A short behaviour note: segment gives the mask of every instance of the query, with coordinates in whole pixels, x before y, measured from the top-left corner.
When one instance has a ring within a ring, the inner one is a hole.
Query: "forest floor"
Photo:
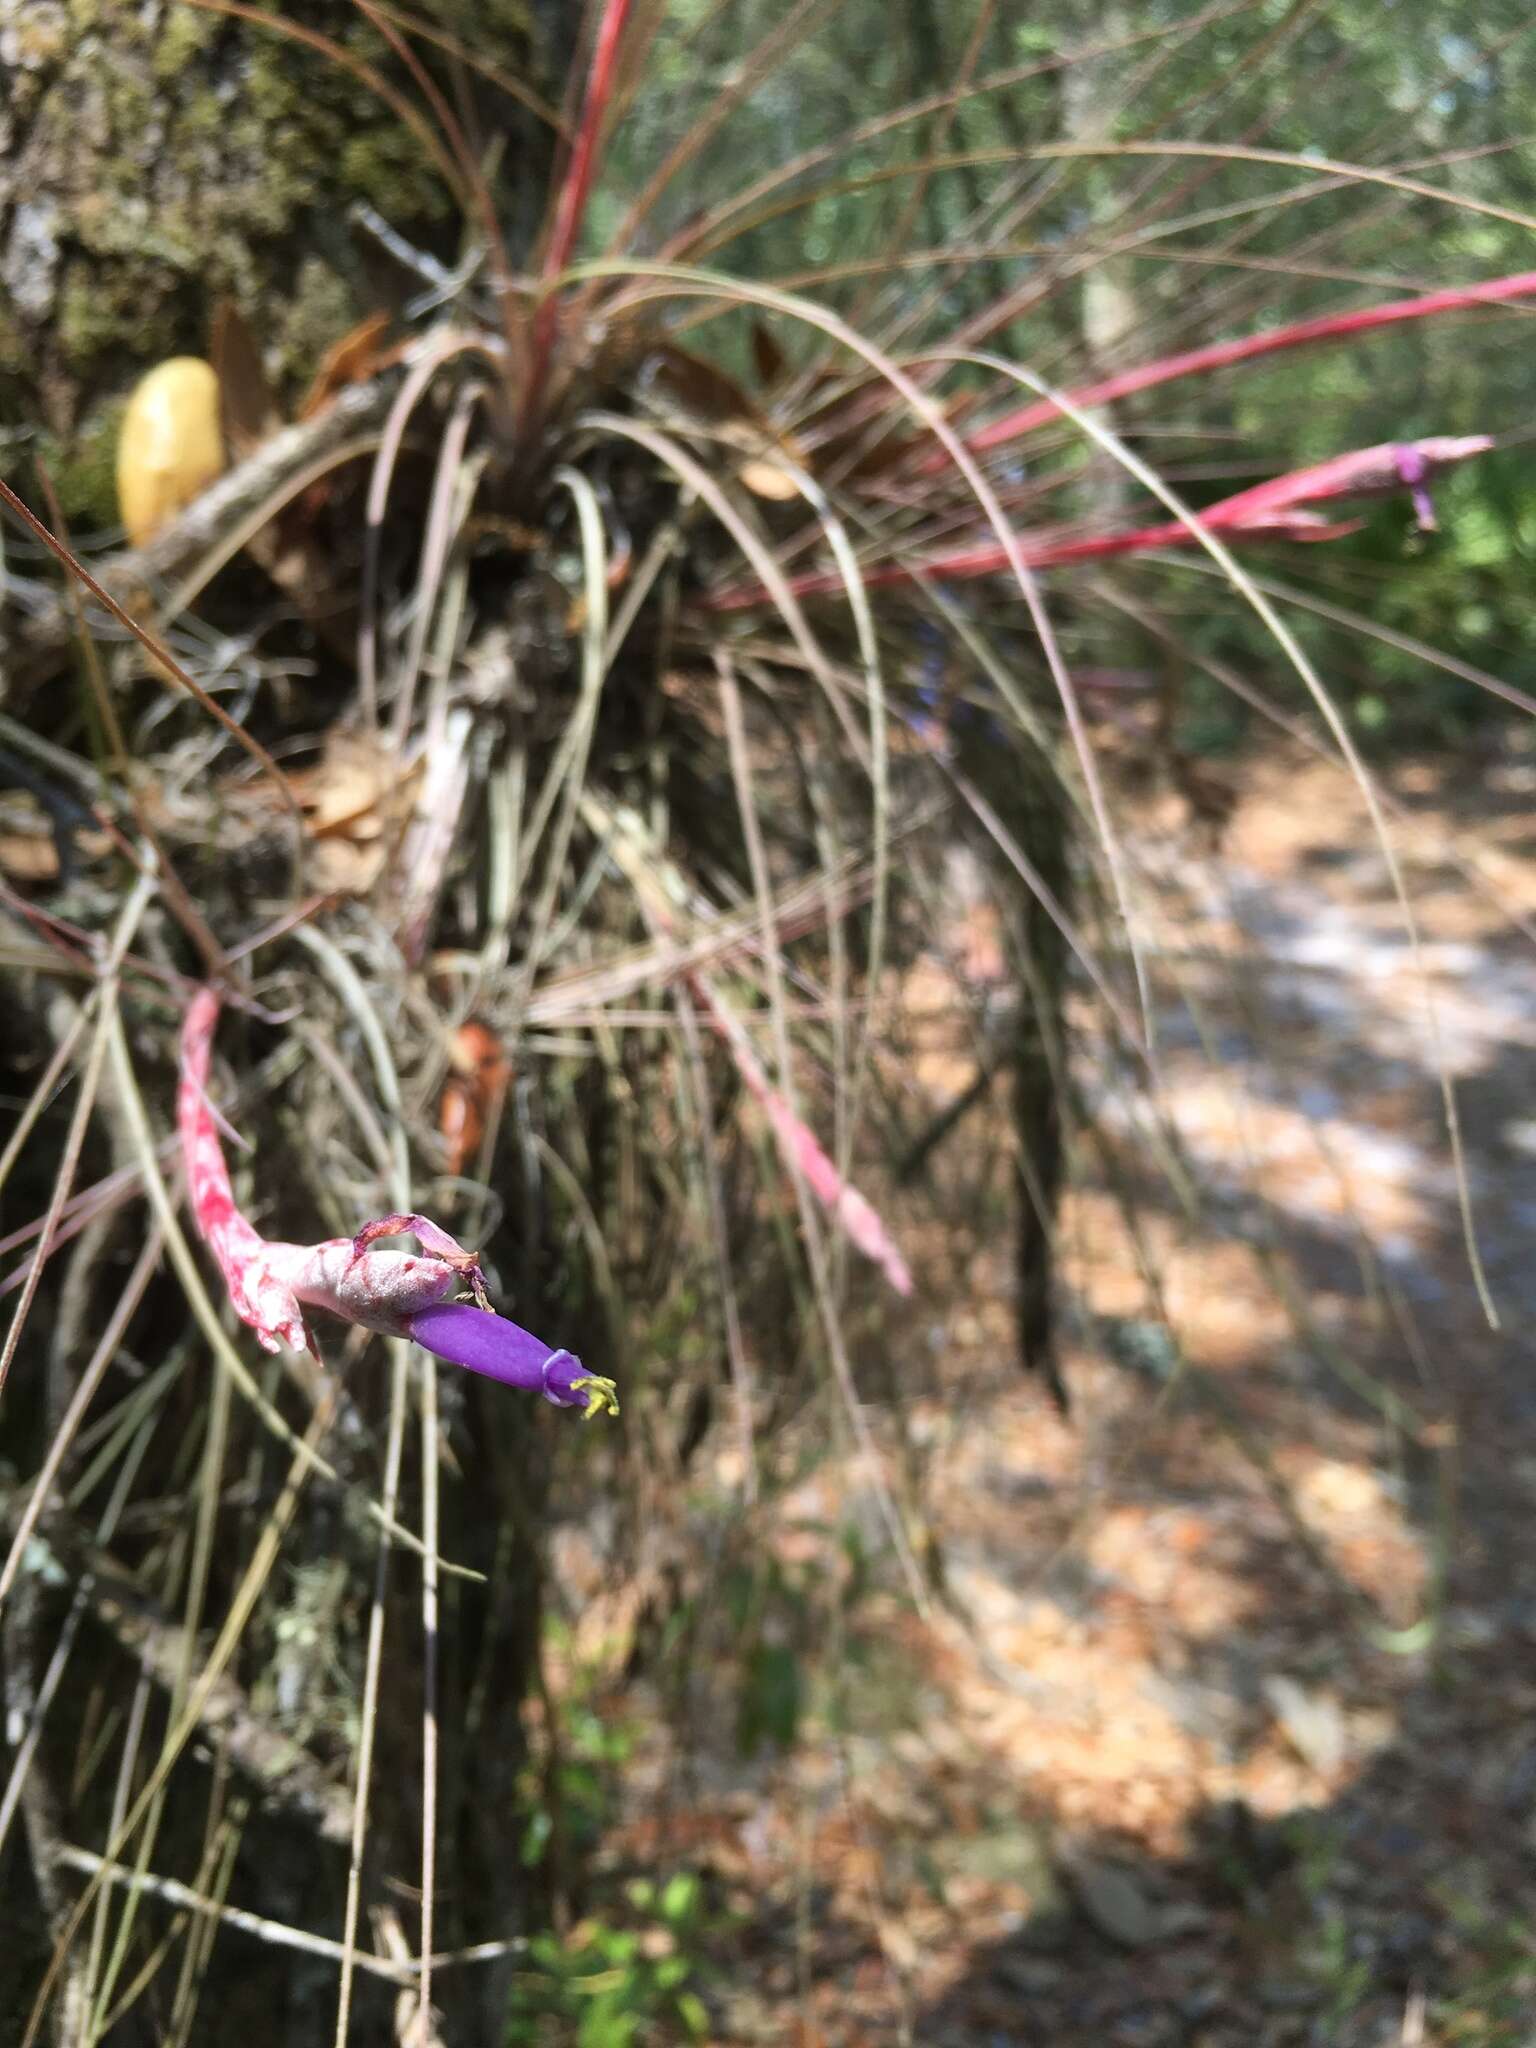
[[[1216,858],[1202,858],[1171,810],[1144,805],[1132,851],[1159,886],[1148,946],[1157,1017],[1159,1102],[1189,1171],[1189,1199],[1175,1201],[1131,1088],[1098,1086],[1099,1148],[1082,1154],[1061,1227],[1071,1422],[1015,1369],[1002,1177],[978,1195],[975,1162],[1003,1119],[983,1106],[951,1137],[934,1170],[955,1176],[954,1228],[918,1238],[907,1422],[943,1589],[925,1617],[883,1573],[832,1608],[825,1657],[806,1656],[798,1741],[742,1760],[728,1674],[701,1672],[686,1757],[656,1715],[624,1775],[631,1802],[605,1842],[611,1869],[700,1872],[711,1910],[687,1930],[653,1930],[655,1953],[682,1952],[720,2040],[834,2048],[907,2040],[974,2048],[1530,2043],[1536,2036],[1536,1398],[1529,1332],[1536,1280],[1536,960],[1518,919],[1536,919],[1536,756],[1505,748],[1461,769],[1402,763],[1387,776],[1423,946],[1417,967],[1380,847],[1347,776],[1300,755],[1250,773]],[[860,1462],[827,1453],[776,1506],[762,1538],[786,1585],[848,1587],[848,1518],[876,1527]],[[965,1081],[957,992],[936,963],[927,990],[933,1037],[914,1077],[936,1111]],[[1477,1242],[1503,1331],[1491,1330],[1471,1271],[1421,968],[1434,986],[1440,1062],[1454,1079]],[[1476,831],[1477,867],[1450,851]]]

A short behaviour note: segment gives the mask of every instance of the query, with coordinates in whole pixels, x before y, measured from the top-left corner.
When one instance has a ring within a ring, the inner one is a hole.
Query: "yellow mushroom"
[[[164,361],[146,375],[133,390],[124,415],[117,448],[117,487],[120,514],[131,544],[140,547],[225,469],[225,457],[220,421],[219,379],[210,364],[198,358],[178,357]]]

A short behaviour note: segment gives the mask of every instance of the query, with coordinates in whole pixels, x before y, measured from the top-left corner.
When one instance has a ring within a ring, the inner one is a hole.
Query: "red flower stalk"
[[[414,1340],[438,1356],[504,1383],[541,1393],[556,1406],[582,1408],[589,1416],[618,1405],[613,1381],[583,1371],[579,1360],[490,1311],[480,1260],[427,1217],[397,1213],[365,1224],[356,1236],[303,1245],[264,1239],[236,1205],[207,1087],[219,998],[207,987],[190,1004],[182,1028],[178,1122],[194,1218],[224,1277],[234,1308],[268,1350],[317,1348],[304,1311],[317,1308],[377,1333]],[[371,1248],[377,1238],[413,1234],[423,1248],[421,1255]],[[450,1299],[467,1285],[472,1302]]]
[[[553,287],[570,262],[597,166],[602,126],[612,92],[620,45],[632,0],[608,0],[597,31],[579,126],[561,187],[543,265],[541,282],[543,291],[534,316],[525,391],[520,416],[525,427],[534,420],[543,395],[558,318],[558,306]]]
[[[1333,539],[1353,531],[1357,522],[1330,522],[1304,507],[1336,499],[1378,495],[1405,488],[1411,493],[1420,525],[1432,529],[1435,517],[1424,484],[1434,473],[1492,449],[1491,436],[1440,437],[1405,443],[1387,443],[1347,453],[1267,481],[1200,510],[1199,519],[1210,531],[1251,538],[1279,538],[1307,542]],[[1020,551],[1027,568],[1045,569],[1093,559],[1199,545],[1197,537],[1181,520],[1074,539],[1023,536]],[[1005,572],[1012,566],[1006,550],[993,540],[908,564],[894,563],[863,573],[866,588],[898,584],[918,574],[956,581]],[[830,571],[809,573],[789,582],[795,596],[838,594],[847,588],[841,574]],[[766,593],[754,586],[738,586],[708,599],[711,610],[741,609],[764,601]]]
[[[1494,446],[1491,436],[1438,436],[1407,443],[1388,443],[1340,455],[1308,468],[1290,472],[1224,500],[1200,514],[1202,521],[1214,529],[1252,529],[1265,527],[1276,516],[1296,506],[1345,497],[1381,495],[1406,486],[1411,492],[1422,524],[1433,513],[1423,492],[1424,480],[1439,471],[1489,451]]]
[[[1327,315],[1165,357],[1069,391],[1066,395],[1078,409],[1103,405],[1150,388],[1294,348],[1467,309],[1536,296],[1536,270],[1338,314]],[[1063,415],[1052,399],[1039,399],[1002,416],[968,438],[968,447],[979,454],[1009,443]],[[942,449],[928,456],[921,467],[926,474],[944,470],[951,458]]]
[[[764,1111],[784,1160],[803,1175],[808,1188],[857,1249],[880,1268],[893,1288],[904,1297],[912,1294],[912,1276],[885,1224],[871,1204],[841,1173],[808,1126],[796,1115],[786,1098],[770,1083],[740,1022],[700,973],[686,977],[696,999],[726,1043],[745,1086]]]

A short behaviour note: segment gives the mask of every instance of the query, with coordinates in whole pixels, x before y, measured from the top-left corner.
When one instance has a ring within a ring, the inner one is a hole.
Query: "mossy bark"
[[[364,313],[408,295],[414,284],[349,226],[352,203],[363,199],[410,241],[452,262],[466,233],[452,197],[421,143],[351,75],[275,32],[173,0],[0,0],[0,473],[29,485],[32,454],[44,456],[76,530],[116,523],[112,470],[117,412],[146,367],[174,353],[206,354],[214,305],[231,296],[257,338],[279,396],[294,397],[327,346]],[[487,1412],[477,1417],[473,1441],[496,1444],[498,1487],[448,1504],[443,1543],[476,1560],[491,1582],[477,1599],[457,1590],[440,1672],[443,1749],[441,1842],[444,1865],[472,1868],[475,1882],[451,1887],[438,1917],[443,1942],[521,1926],[530,1882],[514,1849],[524,1818],[519,1710],[538,1642],[541,1591],[529,1532],[542,1479],[527,1423]],[[416,49],[489,158],[516,262],[537,220],[554,154],[550,131],[422,39]],[[410,1870],[419,1829],[420,1677],[411,1660],[414,1622],[403,1590],[391,1619],[391,1684],[381,1709],[370,1846],[380,1871]],[[198,2035],[329,2041],[335,1978],[275,1951],[218,1965]],[[580,9],[563,0],[403,0],[481,55],[558,101]],[[235,1889],[254,1908],[307,1926],[339,1927],[345,1862],[262,1802],[258,1785]],[[336,39],[418,99],[404,69],[349,0],[282,0],[288,18]],[[444,1975],[439,1991],[448,2039],[496,2041],[506,1998],[505,1977],[486,1970]],[[0,1916],[21,1930],[16,1955],[0,1955],[0,2014],[21,2003],[15,1980],[47,1946],[25,1867],[14,1857],[0,1887]],[[329,1515],[336,1499],[317,1490],[291,1545],[297,1559],[360,1556]],[[124,1689],[122,1657],[95,1638],[76,1654],[78,1697]],[[391,2038],[391,1996],[371,1979],[360,1985],[357,2037]],[[203,1821],[195,1775],[169,1798],[165,1833]],[[466,1698],[477,1681],[489,1697],[475,1709],[485,1748],[465,1767]],[[336,1658],[357,1685],[362,1652],[357,1629],[337,1635]],[[499,1543],[506,1493],[519,1502],[518,1542]],[[98,1838],[72,1809],[54,1831],[62,1840]],[[315,1747],[342,1781],[334,1728]],[[175,1869],[184,1846],[178,1835],[165,1860]],[[216,1575],[209,1603],[228,1590]]]
[[[349,221],[352,203],[363,199],[408,238],[451,260],[464,233],[452,197],[422,144],[355,76],[284,34],[177,0],[0,0],[0,465],[10,472],[34,449],[50,460],[68,515],[86,525],[112,519],[111,449],[120,401],[143,368],[173,353],[206,354],[210,313],[220,295],[234,298],[262,345],[279,386],[295,390],[328,344],[406,281]],[[577,12],[552,0],[417,0],[419,14],[517,77],[558,86]],[[500,185],[523,202],[544,189],[553,145],[549,130],[422,39],[417,46],[450,102],[468,110],[480,144],[495,143]],[[338,42],[421,102],[401,64],[349,0],[307,0],[273,12]]]

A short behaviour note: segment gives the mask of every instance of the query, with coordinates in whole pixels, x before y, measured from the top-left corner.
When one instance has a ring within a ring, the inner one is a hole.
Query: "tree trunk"
[[[292,38],[176,0],[0,0],[0,472],[30,487],[32,456],[43,457],[75,530],[115,525],[114,452],[121,401],[146,367],[175,353],[206,355],[215,303],[232,297],[260,345],[268,375],[284,402],[300,392],[326,348],[367,312],[398,305],[422,286],[350,218],[362,200],[409,242],[450,265],[462,252],[466,230],[427,149],[356,77]],[[537,1649],[541,1597],[532,1531],[542,1482],[535,1432],[487,1404],[475,1440],[497,1448],[496,1486],[469,1510],[451,1497],[443,1548],[478,1564],[488,1586],[450,1590],[454,1632],[443,1653],[440,1853],[449,1878],[437,1916],[440,1946],[521,1927],[530,1883],[516,1848],[523,1821],[519,1716]],[[381,1705],[367,1896],[377,1897],[377,1878],[415,1869],[419,1829],[420,1647],[415,1602],[402,1573],[390,1606],[390,1681]],[[554,158],[553,131],[421,37],[415,45],[483,160],[493,164],[497,207],[518,264],[536,229]],[[253,1805],[234,1892],[254,1911],[339,1932],[346,1856],[236,1772]],[[220,2038],[329,2040],[336,1972],[236,1942],[221,1951],[207,1994]],[[581,10],[557,0],[415,0],[451,37],[559,103]],[[13,1853],[2,1876],[0,1915],[26,1938],[0,1965],[0,2012],[35,1988],[45,1923],[74,1897],[75,1878],[55,1886],[49,1843],[99,1835],[99,1815],[63,1810],[55,1821],[36,1800],[25,1813],[37,1876]],[[332,38],[423,106],[408,73],[350,0],[303,0],[281,16]],[[446,1972],[435,1992],[453,2039],[496,2040],[506,2001],[505,1970]],[[132,1664],[93,1626],[77,1646],[70,1687],[114,1698],[132,1684]],[[193,1754],[168,1795],[165,1862],[174,1869],[202,1789]],[[355,2038],[386,2039],[394,1993],[367,1976],[358,1983]],[[299,1558],[372,1554],[342,1530],[305,1525],[292,1548]],[[17,1621],[4,1647],[12,1696],[25,1703],[35,1645]],[[476,1682],[482,1752],[464,1769],[462,1726]],[[508,1492],[521,1503],[515,1542],[496,1548]],[[355,1687],[361,1648],[355,1628],[342,1651]],[[134,2015],[111,2038],[146,2039]],[[331,1739],[326,1768],[345,1799]]]
[[[0,466],[14,475],[23,456],[44,455],[71,521],[94,527],[113,523],[112,458],[120,400],[145,367],[172,354],[206,354],[213,305],[227,294],[245,315],[280,390],[295,396],[326,348],[362,315],[420,288],[351,218],[361,200],[409,240],[452,262],[464,234],[451,196],[424,146],[356,76],[291,37],[174,0],[0,0]],[[499,144],[496,178],[515,235],[546,188],[554,140],[548,127],[421,38],[416,47],[479,146]],[[579,12],[554,0],[428,0],[423,10],[450,36],[520,79],[553,81],[557,100]],[[422,106],[404,67],[348,0],[310,0],[281,16],[336,41]]]

